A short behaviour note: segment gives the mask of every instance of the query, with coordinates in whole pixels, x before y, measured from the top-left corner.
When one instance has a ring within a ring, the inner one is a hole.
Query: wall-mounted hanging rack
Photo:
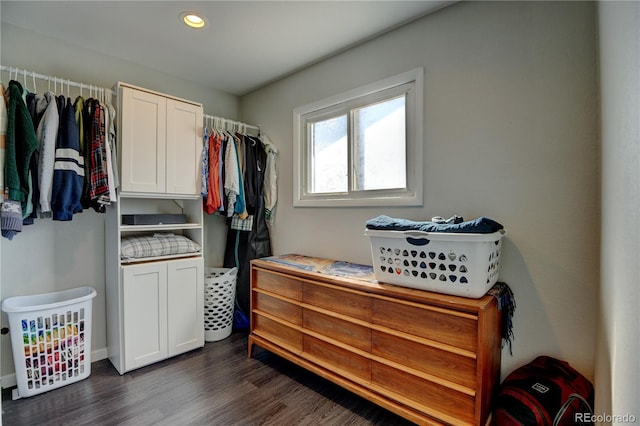
[[[224,118],[206,114],[203,114],[204,123],[206,128],[213,128],[237,132],[242,134],[246,134],[247,130],[251,130],[256,131],[259,135],[261,130],[260,126],[250,125],[245,123]]]
[[[81,96],[84,89],[89,90],[89,96],[98,98],[98,97],[113,96],[113,92],[111,89],[89,84],[69,80],[54,76],[46,75],[15,67],[0,65],[0,71],[7,72],[9,73],[9,78],[18,81],[22,80],[22,84],[29,90],[27,78],[31,78],[32,90],[36,90],[36,79],[43,80],[48,82],[48,90],[57,91],[57,87],[59,84],[61,89],[63,92],[66,85],[67,90],[67,96],[69,93],[69,88],[72,86],[80,89]]]

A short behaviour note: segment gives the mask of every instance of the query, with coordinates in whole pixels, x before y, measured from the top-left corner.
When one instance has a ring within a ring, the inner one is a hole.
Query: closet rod
[[[76,87],[83,89],[93,90],[98,89],[103,91],[108,94],[113,95],[113,91],[111,89],[69,80],[42,74],[15,67],[11,67],[0,65],[0,71],[5,71],[10,73],[10,78],[12,78],[14,72],[18,77],[23,76],[26,80],[26,77],[36,78],[50,82],[61,83],[64,87],[64,85]]]
[[[251,125],[241,122],[228,119],[211,115],[205,114],[203,114],[203,118],[206,120],[220,120],[224,126],[224,124],[239,125],[249,129],[253,129],[258,131],[259,133],[260,131],[260,126]]]

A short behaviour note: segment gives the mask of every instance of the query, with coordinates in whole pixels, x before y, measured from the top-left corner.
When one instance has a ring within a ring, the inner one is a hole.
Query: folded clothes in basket
[[[474,220],[457,223],[440,223],[428,221],[420,222],[406,219],[394,218],[385,215],[381,215],[375,218],[369,219],[366,223],[366,228],[376,230],[407,231],[439,232],[448,233],[494,233],[504,228],[501,224],[491,219],[485,217],[481,217]]]

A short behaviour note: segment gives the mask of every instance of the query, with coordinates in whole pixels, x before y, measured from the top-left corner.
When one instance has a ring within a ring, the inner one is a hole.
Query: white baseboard
[[[10,373],[12,374],[5,375],[1,377],[2,385],[3,389],[11,388],[17,386],[17,382],[15,373]],[[91,363],[102,360],[107,358],[108,356],[107,348],[101,348],[91,352]]]

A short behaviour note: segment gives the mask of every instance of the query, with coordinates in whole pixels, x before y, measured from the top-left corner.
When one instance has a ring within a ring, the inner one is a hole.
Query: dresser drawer
[[[314,311],[309,309],[305,309],[303,325],[305,329],[311,330],[330,338],[365,351],[371,351],[371,330],[367,327],[356,324]]]
[[[476,382],[476,361],[475,357],[464,355],[433,347],[400,337],[374,330],[372,334],[372,353],[377,356],[411,368],[452,382],[473,389]]]
[[[264,271],[259,269],[254,269],[252,278],[254,282],[252,283],[253,287],[269,291],[276,294],[298,301],[302,300],[302,283],[294,278],[276,273]]]
[[[254,304],[253,308],[263,312],[266,312],[272,315],[297,325],[302,325],[302,310],[301,306],[259,292],[255,292],[254,297]]]
[[[328,343],[308,335],[304,335],[304,352],[303,356],[307,359],[319,365],[329,369],[335,373],[342,374],[352,379],[356,379],[361,382],[369,383],[371,376],[371,364],[370,360],[350,351]]]
[[[299,330],[280,323],[260,314],[254,312],[252,316],[252,332],[287,349],[298,353],[302,351],[303,345],[303,341],[302,334]]]
[[[303,298],[303,303],[329,310],[333,312],[369,322],[371,310],[371,303],[369,298],[365,295],[346,290],[342,290],[324,286],[304,283]]]
[[[434,410],[456,420],[453,424],[472,424],[474,420],[475,400],[474,396],[468,395],[451,388],[441,385],[373,361],[372,366],[372,384],[373,388],[387,391],[392,399],[396,394],[400,403],[405,398],[420,406],[425,407],[425,413]]]
[[[372,302],[372,322],[392,329],[439,342],[447,344],[473,352],[477,351],[477,328],[478,324],[477,317],[471,314],[441,308],[416,306],[409,303],[402,303],[375,298]]]

